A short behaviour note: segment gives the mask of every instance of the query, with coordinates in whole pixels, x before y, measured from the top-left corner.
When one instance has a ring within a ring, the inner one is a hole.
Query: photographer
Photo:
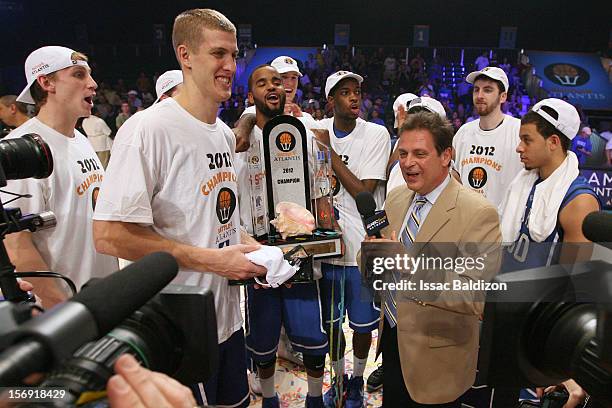
[[[21,209],[24,214],[52,211],[57,219],[57,227],[34,234],[24,231],[7,235],[5,241],[9,256],[18,271],[33,271],[50,270],[68,276],[79,287],[92,277],[100,277],[110,274],[118,268],[116,258],[96,253],[92,237],[92,220],[96,197],[105,173],[96,154],[85,136],[75,129],[77,119],[91,115],[92,101],[97,85],[93,78],[85,55],[61,46],[48,46],[37,49],[28,56],[25,63],[27,85],[17,98],[18,102],[35,104],[39,114],[10,133],[6,139],[16,138],[32,133],[40,135],[49,146],[55,166],[50,177],[43,179],[10,180],[6,190],[22,195],[30,195],[31,198],[20,198],[11,205]],[[49,279],[31,278],[32,283],[47,308],[64,300],[69,295]],[[3,194],[2,202],[12,199],[12,195]]]

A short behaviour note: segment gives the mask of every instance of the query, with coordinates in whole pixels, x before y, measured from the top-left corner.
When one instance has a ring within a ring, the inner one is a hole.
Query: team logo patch
[[[291,133],[287,132],[281,132],[276,138],[275,142],[278,149],[283,152],[290,152],[295,148],[296,144],[296,139]]]
[[[222,188],[219,192],[217,196],[216,213],[219,220],[222,224],[226,224],[231,218],[236,208],[236,204],[237,202],[235,194],[231,189],[227,188]]]
[[[564,63],[558,63],[549,65],[544,69],[544,73],[547,78],[554,83],[562,86],[575,87],[584,85],[589,81],[590,77],[589,73],[583,68],[574,64]]]
[[[486,184],[487,180],[487,173],[484,168],[480,167],[475,167],[469,172],[468,177],[468,181],[471,187],[475,189],[480,189]]]
[[[296,62],[292,59],[288,57],[286,58],[285,58],[284,62],[287,64],[294,65],[295,63]]]

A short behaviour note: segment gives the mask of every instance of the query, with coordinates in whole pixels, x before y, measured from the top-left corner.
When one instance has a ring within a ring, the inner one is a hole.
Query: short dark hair
[[[490,81],[496,83],[500,94],[504,92],[506,92],[504,85],[501,81],[497,80],[494,79],[484,74],[480,74],[475,78],[473,83],[474,83],[478,80],[483,80]]]
[[[259,65],[253,69],[248,78],[248,91],[251,92],[252,90],[252,78],[254,73],[261,68],[266,67],[273,67],[269,64],[261,64]]]
[[[539,134],[543,136],[545,140],[555,134],[559,137],[563,151],[566,152],[569,150],[571,142],[569,138],[557,129],[549,122],[540,115],[533,111],[529,111],[521,120],[521,125],[534,124]],[[553,118],[558,120],[558,113],[552,108],[548,106],[542,106],[541,109]]]
[[[446,149],[452,148],[452,140],[454,132],[452,126],[448,120],[443,120],[438,114],[427,111],[423,111],[408,115],[407,119],[402,125],[399,131],[400,138],[404,132],[414,130],[427,130],[432,134],[435,147],[438,155],[442,154]]]
[[[4,106],[9,107],[14,104],[17,110],[21,113],[25,115],[28,115],[28,111],[27,104],[17,101],[17,96],[15,95],[5,95],[0,97],[0,101]]]

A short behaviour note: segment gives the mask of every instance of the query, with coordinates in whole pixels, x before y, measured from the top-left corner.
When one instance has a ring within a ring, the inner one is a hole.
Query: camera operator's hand
[[[34,287],[30,282],[19,279],[17,279],[18,284],[20,289],[25,292],[30,291],[34,289]]]
[[[365,234],[364,241],[373,242],[388,242],[392,243],[399,242],[396,231],[392,231],[390,238],[388,238],[383,234],[381,232],[381,238],[372,237]]]
[[[556,391],[566,390],[569,395],[567,402],[563,406],[562,408],[574,408],[585,402],[587,395],[585,391],[573,380],[569,379],[556,386],[551,386],[544,389],[539,387],[537,390],[537,394],[540,399],[545,394]]]
[[[21,291],[27,292],[31,291],[34,289],[34,285],[31,283],[18,278],[17,281],[19,287]],[[41,298],[39,296],[35,295],[35,304],[39,306],[41,308],[43,307]],[[33,313],[33,316],[38,314],[41,312],[38,310],[34,309],[32,313]]]
[[[116,374],[109,379],[107,386],[108,400],[112,408],[147,408],[152,407],[191,408],[197,405],[190,390],[175,380],[161,373],[151,371],[139,365],[137,361],[130,355],[122,355],[116,362],[114,368]]]
[[[267,272],[266,268],[252,263],[244,254],[260,249],[260,245],[249,245],[239,244],[224,247],[219,250],[214,263],[214,271],[218,274],[231,280],[242,280],[254,278],[256,276],[264,276]]]

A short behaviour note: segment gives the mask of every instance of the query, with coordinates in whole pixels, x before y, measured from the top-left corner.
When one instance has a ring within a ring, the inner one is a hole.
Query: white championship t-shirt
[[[235,149],[235,138],[231,130],[217,117],[216,124],[206,124],[196,119],[170,97],[138,114],[138,120],[118,131],[94,219],[127,222],[148,226],[163,237],[189,245],[205,248],[219,248],[240,243],[240,228],[236,173],[234,169]],[[214,273],[202,273],[181,268],[173,283],[204,287],[214,293],[219,343],[226,341],[232,334],[241,328],[242,322],[239,300],[239,286],[228,286],[228,280]]]
[[[386,196],[388,196],[391,191],[395,188],[407,184],[404,178],[398,160],[392,166],[387,180],[386,189]],[[394,149],[391,154],[398,148],[399,140],[395,144]]]
[[[75,284],[78,289],[92,277],[104,277],[118,270],[117,258],[97,253],[93,242],[92,219],[99,191],[105,172],[89,141],[83,134],[76,130],[72,138],[59,133],[36,118],[32,118],[9,134],[6,139],[17,138],[30,133],[38,134],[50,147],[54,165],[53,171],[49,178],[37,179],[9,180],[5,190],[21,194],[31,194],[32,198],[20,198],[5,207],[19,207],[23,215],[51,211],[56,215],[57,224],[54,228],[37,231],[32,234],[33,243],[51,270],[69,277]],[[2,193],[2,202],[14,197]]]
[[[455,151],[455,170],[459,173],[463,185],[482,194],[497,208],[503,199],[510,183],[523,167],[516,149],[519,143],[520,120],[504,114],[504,119],[501,125],[494,129],[486,131],[481,129],[479,119],[465,124],[458,130],[453,140],[453,147]]]
[[[82,126],[90,143],[91,143],[95,151],[98,152],[110,151],[112,147],[112,140],[109,136],[113,133],[104,120],[94,115],[88,117],[83,119]]]
[[[372,179],[381,180],[386,180],[386,168],[390,153],[390,136],[385,127],[357,118],[356,126],[350,134],[342,138],[335,137],[333,126],[333,118],[328,118],[317,122],[329,130],[331,146],[352,173],[360,180]],[[365,230],[354,199],[334,175],[332,186],[334,197],[334,205],[339,216],[338,222],[342,231],[345,245],[345,255],[340,258],[335,258],[325,261],[338,265],[357,266],[356,257],[365,236]],[[381,209],[384,201],[384,184],[380,183],[373,194],[377,205],[377,209]]]

